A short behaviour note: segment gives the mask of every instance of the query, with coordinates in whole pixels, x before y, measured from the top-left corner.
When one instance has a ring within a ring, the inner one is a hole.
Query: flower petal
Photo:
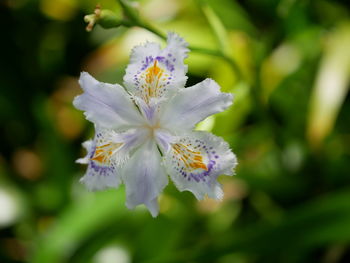
[[[175,33],[168,33],[167,47],[161,50],[158,44],[152,43],[147,43],[144,45],[138,46],[133,49],[131,54],[130,63],[126,70],[124,81],[126,87],[132,94],[142,99],[148,104],[155,100],[158,101],[167,97],[178,88],[184,87],[187,79],[186,75],[187,67],[182,61],[187,57],[187,43]]]
[[[86,157],[77,160],[78,163],[88,164],[87,172],[83,178],[81,178],[81,182],[84,183],[89,190],[102,190],[109,187],[118,187],[121,182],[121,177],[119,173],[120,166],[124,164],[128,158],[131,151],[141,144],[144,139],[145,141],[146,132],[142,129],[137,130],[135,129],[119,134],[111,130],[97,128],[95,137],[93,141],[91,140],[84,143],[83,146],[87,149],[87,153]]]
[[[197,131],[189,133],[181,137],[179,137],[177,142],[172,143],[172,147],[165,156],[165,162],[167,170],[175,184],[180,191],[190,190],[195,195],[197,199],[203,199],[206,194],[209,198],[222,199],[223,193],[220,185],[217,181],[217,177],[222,174],[229,175],[233,175],[233,170],[237,163],[236,157],[231,151],[228,144],[223,139],[206,132]]]
[[[158,208],[157,198],[167,184],[169,182],[161,162],[161,157],[154,140],[149,140],[144,144],[131,156],[130,160],[126,163],[122,174],[126,189],[127,198],[126,205],[129,209],[131,209],[140,204],[145,204],[152,215],[154,217],[158,215],[159,207]]]
[[[77,159],[76,162],[77,163],[84,164],[88,164],[89,160],[89,155],[90,157],[89,153],[94,146],[94,142],[93,140],[89,140],[84,142],[83,141],[82,145],[85,149],[87,151],[87,155],[85,157]]]
[[[77,160],[78,163],[89,164],[85,175],[80,180],[88,189],[94,191],[98,190],[102,190],[106,188],[113,187],[117,188],[121,182],[121,178],[117,170],[117,165],[113,157],[112,152],[119,148],[122,145],[119,143],[115,143],[111,142],[110,137],[110,133],[106,131],[97,131],[94,140],[87,141],[83,145],[87,151],[87,155],[83,158]]]
[[[76,97],[75,98],[73,103],[76,108],[84,111],[87,119],[102,127],[114,129],[126,129],[138,125],[143,120],[136,107],[125,90],[119,85],[115,84],[115,85],[99,82],[86,72],[82,72],[79,81],[84,93]]]
[[[167,153],[171,147],[171,144],[177,140],[177,137],[173,135],[168,131],[163,129],[157,128],[159,129],[154,130],[154,136],[158,146],[162,153],[163,154]]]
[[[232,104],[232,94],[228,93],[223,93],[220,91],[220,87],[216,82],[211,79],[207,79],[191,87],[181,90],[164,105],[161,111],[160,123],[162,127],[174,130],[193,129],[196,124],[211,115],[223,111]]]

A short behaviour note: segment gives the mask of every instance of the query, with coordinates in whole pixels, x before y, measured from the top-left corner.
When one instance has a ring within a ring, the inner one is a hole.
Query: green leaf
[[[63,262],[71,256],[80,243],[93,234],[97,232],[107,224],[116,220],[124,215],[126,210],[124,206],[123,199],[124,191],[107,190],[103,192],[93,193],[87,198],[73,204],[60,214],[62,215],[53,224],[52,228],[48,231],[38,240],[37,247],[32,258],[31,262],[36,263],[42,263],[49,262],[54,263]]]

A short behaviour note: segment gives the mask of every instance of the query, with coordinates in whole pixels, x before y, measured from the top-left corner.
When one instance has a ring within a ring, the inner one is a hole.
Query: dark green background
[[[209,130],[229,142],[239,161],[235,176],[220,179],[224,187],[225,199],[220,203],[209,200],[199,202],[188,192],[180,193],[170,184],[160,198],[161,214],[154,220],[142,206],[132,211],[126,210],[124,188],[96,193],[87,192],[79,182],[85,168],[73,162],[84,154],[80,143],[93,136],[93,126],[72,105],[72,98],[81,92],[76,80],[83,69],[102,81],[114,83],[121,82],[132,46],[150,40],[162,41],[147,31],[137,28],[122,28],[106,30],[98,26],[90,33],[85,32],[84,15],[92,13],[96,2],[79,0],[3,0],[0,4],[0,122],[0,262],[32,262],[36,263],[87,262],[146,262],[285,263],[327,263],[350,262],[350,98],[348,94],[350,71],[350,21],[348,1],[302,0],[256,0],[238,1],[222,0],[184,1],[167,0],[139,1],[140,15],[163,32],[176,31],[194,46],[222,51],[235,60],[242,74],[241,79],[224,59],[192,51],[186,61],[189,66],[188,86],[210,77],[218,81],[223,90],[235,94],[235,103],[229,110],[205,121],[199,128]],[[121,13],[117,1],[105,0],[100,2],[102,7]]]

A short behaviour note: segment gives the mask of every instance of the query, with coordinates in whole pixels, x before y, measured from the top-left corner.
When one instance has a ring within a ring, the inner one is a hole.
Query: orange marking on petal
[[[202,156],[196,156],[195,155],[194,160],[201,162],[202,162],[203,159]]]
[[[186,167],[187,167],[188,169],[189,165],[185,159],[181,157],[180,158],[183,162]]]
[[[90,158],[91,160],[100,162],[101,163],[108,163],[110,158],[113,153],[114,150],[118,148],[123,144],[121,143],[109,143],[99,146],[97,146],[94,154],[92,158]]]
[[[198,168],[208,171],[207,167],[204,163],[200,162],[193,162],[195,163],[190,163],[190,166],[193,168],[198,169]]]
[[[159,85],[159,83],[162,79],[163,74],[164,70],[157,65],[157,60],[155,60],[153,66],[149,67],[146,71],[146,73],[145,80],[147,84],[146,86],[142,86],[143,90],[144,90],[146,99],[145,100],[147,104],[149,102],[149,98],[158,96],[158,89],[163,85]]]
[[[200,152],[196,151],[193,151],[186,146],[187,145],[179,144],[174,144],[173,147],[174,152],[178,157],[178,159],[182,161],[185,167],[191,171],[195,169],[202,169],[206,171],[208,171],[207,167],[203,161],[203,157]]]

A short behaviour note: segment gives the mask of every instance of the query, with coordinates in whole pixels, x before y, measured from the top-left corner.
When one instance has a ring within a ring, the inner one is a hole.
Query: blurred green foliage
[[[150,40],[162,41],[145,29],[123,27],[105,30],[97,25],[90,34],[84,30],[83,16],[92,12],[97,2],[77,0],[5,0],[0,3],[1,42],[0,81],[0,144],[0,262],[31,262],[36,263],[83,262],[101,263],[110,262],[178,262],[253,263],[264,262],[302,263],[318,262],[327,263],[350,262],[350,99],[348,90],[350,77],[350,10],[348,1],[314,0],[147,0],[136,2],[141,17],[160,32],[176,31],[193,46],[218,52],[230,59],[205,54],[196,48],[185,62],[189,65],[188,87],[207,77],[217,80],[224,91],[235,94],[235,103],[230,109],[201,123],[198,128],[209,130],[229,141],[240,162],[235,177],[222,178],[226,198],[220,203],[209,200],[198,202],[189,192],[179,193],[172,184],[168,186],[160,199],[161,213],[155,220],[142,206],[131,212],[125,208],[124,188],[96,193],[87,192],[78,182],[85,170],[73,161],[84,154],[79,143],[92,136],[92,127],[72,105],[72,98],[80,92],[77,80],[80,70],[88,71],[103,82],[121,82],[132,46]],[[115,0],[100,0],[101,6],[120,14],[122,9]]]

